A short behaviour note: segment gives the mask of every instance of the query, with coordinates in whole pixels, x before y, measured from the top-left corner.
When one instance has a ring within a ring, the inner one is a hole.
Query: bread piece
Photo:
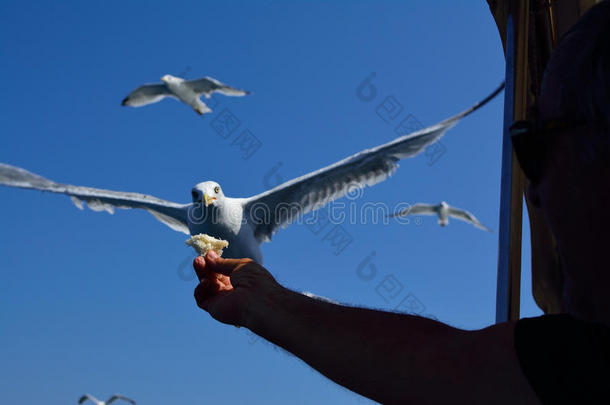
[[[197,252],[201,256],[205,256],[208,251],[211,250],[215,251],[221,257],[224,248],[228,247],[229,243],[225,240],[217,239],[206,234],[198,234],[193,236],[185,242],[188,245],[193,247]]]

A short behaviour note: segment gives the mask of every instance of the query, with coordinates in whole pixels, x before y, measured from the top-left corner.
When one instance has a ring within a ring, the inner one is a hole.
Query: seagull
[[[69,195],[78,208],[83,209],[83,201],[94,211],[106,211],[112,214],[115,208],[137,208],[146,210],[158,220],[176,231],[191,235],[203,233],[230,242],[223,257],[236,258],[248,257],[262,264],[261,243],[270,241],[273,234],[309,212],[316,210],[355,189],[374,185],[388,178],[398,167],[398,160],[414,157],[439,139],[462,118],[484,105],[503,89],[503,84],[489,96],[469,109],[441,122],[370,149],[364,150],[326,167],[286,182],[260,194],[246,198],[234,198],[226,196],[219,183],[210,180],[196,184],[191,191],[192,202],[185,204],[175,203],[144,194],[115,191],[58,183],[20,168],[0,163],[0,185],[47,191]]]
[[[213,111],[204,103],[199,99],[203,94],[208,100],[213,92],[217,92],[229,96],[243,96],[251,93],[250,92],[234,88],[226,85],[217,80],[210,77],[206,77],[194,80],[187,80],[167,74],[161,78],[162,84],[145,84],[132,91],[121,103],[124,106],[128,106],[137,107],[157,102],[166,97],[174,97],[190,106],[200,115]]]
[[[446,202],[443,201],[439,204],[435,205],[420,203],[415,204],[397,213],[390,215],[390,217],[403,217],[409,215],[438,215],[438,224],[443,227],[449,224],[449,217],[450,217],[467,222],[480,229],[491,232],[488,228],[481,224],[473,214],[467,211],[457,208],[449,206]]]
[[[89,400],[93,402],[97,405],[107,405],[117,400],[123,400],[132,404],[135,405],[136,403],[135,401],[131,399],[121,395],[115,394],[110,397],[107,401],[101,401],[89,394],[85,394],[79,399],[78,404],[81,404]]]

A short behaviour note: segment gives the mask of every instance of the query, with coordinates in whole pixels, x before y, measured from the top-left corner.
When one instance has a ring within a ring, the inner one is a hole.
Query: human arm
[[[206,259],[196,258],[195,267],[201,282],[195,292],[197,303],[219,321],[246,327],[273,343],[289,351],[335,382],[374,400],[385,403],[508,403],[537,403],[535,395],[521,371],[519,362],[513,348],[513,324],[503,324],[476,331],[463,331],[422,317],[338,305],[310,298],[282,287],[263,267],[248,259],[222,259],[209,254]]]

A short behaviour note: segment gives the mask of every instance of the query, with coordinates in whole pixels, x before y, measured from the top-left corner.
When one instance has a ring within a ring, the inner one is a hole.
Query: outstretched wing
[[[433,205],[421,203],[416,203],[405,209],[393,214],[389,215],[389,217],[400,217],[410,215],[437,215],[438,211],[438,205]]]
[[[101,403],[98,399],[94,397],[89,394],[85,394],[79,399],[78,404],[81,404],[88,400],[92,401],[93,402],[98,405],[102,404]]]
[[[187,211],[189,204],[184,205],[162,200],[152,196],[137,193],[121,192],[57,183],[20,168],[0,163],[0,185],[46,191],[69,195],[74,203],[79,209],[83,209],[83,200],[93,211],[100,211],[104,210],[112,214],[115,208],[139,208],[147,211],[160,221],[174,230],[189,234],[187,223]]]
[[[467,211],[452,207],[450,207],[448,212],[450,216],[456,219],[464,221],[469,223],[480,229],[490,232],[492,231],[478,221],[479,220],[471,213]]]
[[[137,107],[157,102],[166,97],[174,97],[173,93],[169,90],[165,84],[145,84],[135,89],[126,97],[125,97],[120,105],[127,106]]]
[[[213,92],[217,92],[227,96],[243,96],[249,94],[249,92],[226,85],[217,80],[210,77],[206,77],[199,79],[186,81],[185,84],[186,85],[199,95],[203,94],[208,98]]]
[[[329,166],[282,184],[270,190],[245,200],[244,207],[249,219],[255,228],[255,236],[259,242],[268,241],[274,232],[296,220],[299,216],[321,207],[333,200],[344,196],[350,189],[373,185],[386,179],[397,169],[399,160],[416,156],[428,146],[437,141],[462,118],[484,105],[503,89],[504,82],[500,87],[482,101],[462,112],[439,123],[398,138],[392,141],[374,148],[363,151]]]
[[[134,405],[136,405],[136,402],[133,400],[129,398],[122,395],[115,394],[109,398],[106,402],[107,405],[117,400],[123,400],[128,402]]]

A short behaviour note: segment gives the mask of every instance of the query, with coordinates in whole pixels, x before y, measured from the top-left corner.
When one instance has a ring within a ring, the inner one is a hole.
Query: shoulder
[[[584,321],[565,314],[520,319],[515,325],[514,332],[515,350],[523,372],[542,403],[587,403],[589,399],[593,400],[604,391],[605,384],[610,378],[610,326],[603,324]]]

